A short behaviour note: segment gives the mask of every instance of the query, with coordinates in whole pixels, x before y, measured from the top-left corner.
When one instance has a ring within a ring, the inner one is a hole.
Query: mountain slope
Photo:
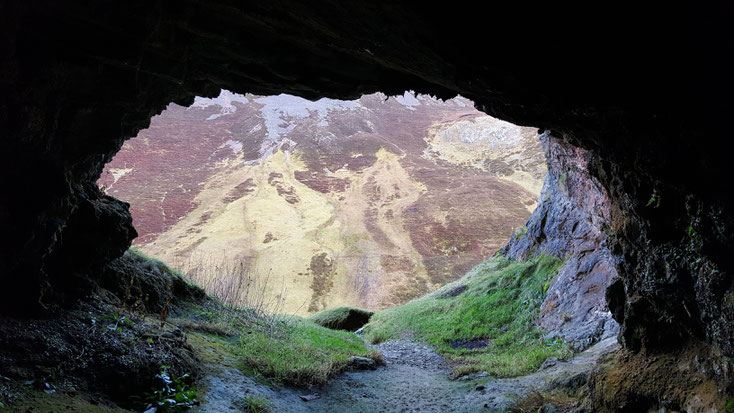
[[[400,304],[453,280],[495,252],[515,230],[521,227],[532,212],[547,169],[536,131],[493,119],[475,110],[471,102],[459,97],[445,102],[426,96],[399,96],[369,95],[355,101],[321,100],[314,102],[286,95],[264,97],[236,95],[225,91],[216,99],[199,99],[189,108],[172,105],[135,139],[127,141],[98,182],[108,193],[130,202],[140,250],[180,267],[235,265],[268,286],[267,293],[284,303],[283,311],[305,313],[336,305],[359,305],[373,310]],[[196,280],[205,286],[223,282],[211,271]]]

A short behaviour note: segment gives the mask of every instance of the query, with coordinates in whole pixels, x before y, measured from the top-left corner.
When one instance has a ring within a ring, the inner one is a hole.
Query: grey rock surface
[[[612,256],[607,245],[604,229],[610,218],[610,203],[607,193],[598,181],[589,174],[588,165],[591,155],[588,151],[574,147],[544,132],[541,139],[548,163],[548,173],[539,197],[538,206],[527,222],[524,230],[518,232],[501,251],[508,258],[521,259],[544,254],[567,260],[549,286],[546,298],[541,308],[538,324],[548,332],[547,338],[559,337],[569,341],[575,351],[580,351],[605,338],[616,335],[619,330],[618,324],[613,320],[605,299],[606,289],[617,276]]]

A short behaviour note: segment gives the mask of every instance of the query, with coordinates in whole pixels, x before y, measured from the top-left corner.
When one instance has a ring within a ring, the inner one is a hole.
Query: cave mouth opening
[[[216,98],[197,98],[189,108],[172,104],[161,114],[152,119],[150,127],[128,141],[106,167],[97,183],[105,193],[130,203],[138,238],[133,241],[134,248],[178,268],[216,297],[232,304],[273,307],[271,311],[306,315],[337,306],[357,306],[374,311],[399,305],[458,279],[499,250],[511,238],[519,240],[527,233],[526,221],[534,209],[547,173],[545,154],[536,128],[520,127],[491,117],[474,108],[473,102],[459,96],[446,100],[410,92],[395,96],[374,93],[352,101],[325,99],[310,101],[290,95],[265,96],[243,95],[222,90]]]
[[[600,18],[581,19],[557,6],[532,13],[493,13],[498,16],[523,16],[523,31],[515,18],[495,19],[492,32],[499,35],[491,50],[486,50],[487,16],[460,8],[403,6],[336,8],[331,4],[293,9],[290,1],[276,6],[204,7],[198,2],[145,9],[122,3],[106,8],[67,7],[63,2],[18,3],[8,8],[2,68],[5,74],[1,122],[9,141],[2,154],[8,198],[0,215],[6,235],[0,268],[6,282],[1,311],[16,314],[55,304],[94,284],[93,275],[115,263],[134,233],[126,205],[100,194],[93,182],[110,156],[170,101],[184,102],[226,86],[270,93],[289,91],[308,97],[329,96],[353,97],[360,90],[396,91],[395,84],[444,95],[453,91],[474,98],[489,113],[524,124],[542,125],[570,144],[594,150],[594,174],[609,192],[614,214],[609,242],[620,277],[609,291],[616,319],[623,325],[620,341],[631,352],[679,350],[703,342],[684,370],[666,370],[665,378],[703,370],[700,355],[713,367],[711,376],[723,384],[731,369],[732,295],[729,253],[732,249],[732,202],[717,184],[727,172],[729,135],[723,128],[731,81],[722,58],[730,47],[722,33],[728,13],[708,8],[660,7],[606,9]],[[571,256],[548,289],[549,314],[565,327],[596,311],[580,311],[586,301],[559,302],[561,286],[569,297],[598,296],[605,286],[601,282],[576,290],[581,284],[560,281],[600,274],[609,261],[600,257],[593,231],[600,217],[585,206],[604,203],[580,190],[583,186],[570,171],[583,169],[582,153],[549,138],[552,162],[564,163],[550,183],[556,183],[558,200],[534,212],[524,236],[512,238],[505,255],[568,250]],[[609,412],[626,402],[644,400],[651,406],[700,405],[697,390],[671,394],[634,371],[621,391],[599,391]],[[723,397],[732,394],[730,386],[705,386]],[[564,190],[570,194],[565,215],[551,207],[564,205]],[[583,245],[557,238],[554,233],[583,241]],[[568,317],[553,312],[569,307]],[[676,380],[667,388],[687,386]],[[640,368],[648,372],[654,360]],[[584,181],[593,192],[595,182]]]

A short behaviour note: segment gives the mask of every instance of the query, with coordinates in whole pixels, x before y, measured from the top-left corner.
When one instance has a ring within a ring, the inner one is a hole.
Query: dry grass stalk
[[[254,319],[274,327],[274,323],[284,321],[282,316],[274,317],[283,312],[287,290],[284,281],[277,291],[271,285],[271,272],[264,274],[259,274],[253,271],[249,261],[245,259],[228,260],[225,253],[219,259],[208,256],[191,257],[186,262],[174,262],[174,266],[191,280],[199,285],[209,294],[231,306],[241,308]]]

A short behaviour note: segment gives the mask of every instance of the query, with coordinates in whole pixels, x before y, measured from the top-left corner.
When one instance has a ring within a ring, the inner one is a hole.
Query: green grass
[[[259,394],[257,395],[249,395],[245,398],[244,402],[245,406],[244,408],[244,412],[251,413],[266,413],[270,412],[270,406],[265,396]]]
[[[295,318],[289,322],[277,325],[273,331],[263,328],[254,328],[240,336],[241,357],[244,363],[260,375],[269,379],[276,384],[307,386],[324,384],[334,374],[345,369],[352,355],[379,358],[379,355],[367,349],[362,339],[352,333],[327,329],[307,320]]]
[[[374,312],[355,307],[337,307],[325,310],[312,315],[307,319],[321,326],[333,329],[352,331],[359,329],[368,322]]]
[[[562,264],[561,260],[543,255],[526,261],[518,262],[497,256],[484,262],[473,269],[459,281],[447,285],[434,292],[401,306],[388,309],[376,313],[365,328],[364,337],[374,343],[401,337],[411,337],[434,346],[453,365],[455,377],[478,371],[486,371],[495,376],[502,377],[522,375],[537,369],[546,358],[552,356],[563,358],[570,356],[571,352],[564,342],[542,340],[543,332],[534,324],[550,280],[556,275]],[[453,340],[489,339],[491,343],[487,347],[471,350],[463,348],[454,349],[449,345]],[[466,290],[453,297],[449,293],[461,286],[467,286]]]
[[[238,308],[213,300],[204,307],[193,306],[185,310],[196,320],[177,320],[177,324],[193,334],[190,341],[195,348],[199,348],[202,358],[212,357],[209,363],[219,363],[220,357],[237,359],[236,367],[267,384],[305,387],[324,384],[333,375],[348,368],[350,356],[362,356],[380,360],[380,354],[367,349],[362,339],[353,333],[328,329],[296,316],[263,316],[257,315],[245,308]]]
[[[343,331],[332,330],[295,316],[275,316],[243,307],[236,307],[210,296],[208,300],[201,302],[182,303],[181,307],[182,315],[177,316],[176,324],[192,334],[194,347],[200,347],[200,357],[211,358],[210,362],[216,363],[231,357],[240,361],[236,365],[247,373],[277,385],[307,386],[324,384],[334,374],[347,368],[351,356],[364,356],[379,360],[380,355],[367,349],[362,339],[354,334]],[[175,275],[181,275],[162,262],[131,248],[130,253],[149,261],[163,270]]]

